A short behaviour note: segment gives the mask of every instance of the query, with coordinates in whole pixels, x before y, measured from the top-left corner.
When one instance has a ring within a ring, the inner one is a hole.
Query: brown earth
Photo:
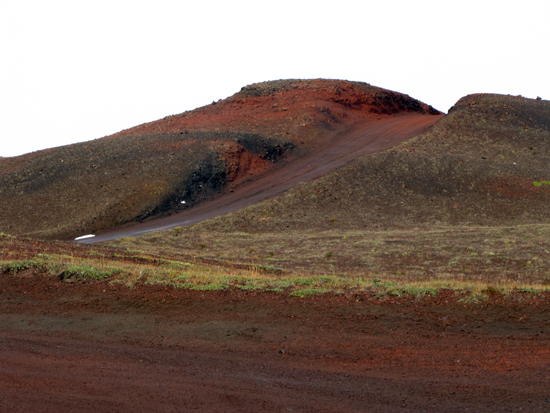
[[[0,412],[92,411],[97,412],[150,411],[183,411],[242,412],[275,411],[383,412],[442,411],[449,412],[550,411],[550,295],[517,294],[505,299],[498,295],[482,304],[462,304],[454,292],[443,292],[435,297],[414,298],[392,297],[379,298],[363,294],[347,296],[322,295],[310,298],[296,298],[277,294],[236,291],[201,292],[158,286],[137,286],[134,290],[104,282],[71,284],[28,272],[0,278]]]

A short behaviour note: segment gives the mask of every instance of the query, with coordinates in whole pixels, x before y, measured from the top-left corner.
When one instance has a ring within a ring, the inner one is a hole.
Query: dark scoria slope
[[[216,196],[228,189],[269,171],[281,159],[309,154],[335,135],[374,117],[383,118],[404,113],[438,114],[433,108],[404,95],[356,82],[325,80],[288,80],[261,83],[245,87],[232,97],[195,110],[139,126],[102,139],[33,153],[17,157],[0,159],[0,232],[39,238],[68,238],[113,228],[128,223],[171,214]]]
[[[286,230],[305,228],[325,229],[342,228],[402,229],[435,224],[508,225],[550,222],[550,185],[543,181],[550,181],[550,102],[509,96],[482,94],[467,96],[459,100],[453,108],[427,132],[387,151],[364,156],[333,173],[295,188],[284,195],[231,215],[200,224],[211,229],[261,231]]]
[[[265,169],[281,156],[288,147],[284,142],[248,134],[198,132],[184,135],[172,134],[149,136],[137,136],[95,141],[45,151],[16,158],[9,158],[0,163],[2,186],[0,197],[3,207],[0,213],[1,232],[48,238],[67,237],[102,228],[109,228],[134,220],[140,220],[190,206],[220,191],[240,174]]]

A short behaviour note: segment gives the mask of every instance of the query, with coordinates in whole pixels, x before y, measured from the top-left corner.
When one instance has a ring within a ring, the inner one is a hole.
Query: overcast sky
[[[245,1],[55,1],[0,0],[0,156],[13,156],[41,149],[99,138],[136,125],[205,105],[236,93],[242,86],[256,82],[289,78],[331,78],[361,81],[407,94],[446,112],[461,97],[471,93],[498,93],[550,99],[550,24],[550,0],[498,1],[482,0],[453,2],[441,1],[280,1],[275,2]]]

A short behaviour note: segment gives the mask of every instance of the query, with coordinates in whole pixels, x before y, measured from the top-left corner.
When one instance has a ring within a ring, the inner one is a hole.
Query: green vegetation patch
[[[419,286],[391,286],[385,290],[381,290],[378,295],[384,295],[386,294],[394,296],[410,295],[417,296],[421,296],[425,295],[436,296],[440,291],[439,289],[431,287]]]
[[[0,272],[4,272],[12,274],[16,274],[25,270],[32,269],[42,268],[42,263],[31,260],[23,260],[21,261],[13,261],[5,262],[0,264]]]
[[[58,277],[62,280],[72,279],[83,280],[101,280],[113,277],[122,273],[121,269],[115,268],[102,270],[94,267],[86,266],[76,266],[74,267],[69,267],[61,272]]]
[[[303,289],[295,291],[289,294],[292,297],[303,297],[315,295],[323,294],[331,292],[331,290],[327,289],[318,289],[311,288],[307,289]]]
[[[286,233],[249,233],[244,241],[241,233],[206,231],[184,228],[184,238],[199,250],[202,244],[210,245],[204,259],[193,258],[196,250],[183,248],[179,244],[157,246],[144,244],[137,249],[131,245],[140,239],[123,240],[119,251],[97,252],[91,247],[62,249],[61,244],[43,249],[44,253],[37,254],[34,242],[30,247],[29,259],[8,259],[23,256],[16,244],[23,242],[15,238],[2,240],[2,254],[0,258],[0,273],[13,276],[22,272],[55,277],[66,282],[104,282],[121,284],[130,288],[145,284],[157,284],[173,288],[203,291],[231,290],[281,294],[302,297],[330,292],[350,296],[358,293],[381,298],[411,296],[421,299],[438,295],[443,289],[456,291],[463,302],[480,303],[492,296],[517,297],[521,294],[538,294],[550,291],[550,275],[546,266],[550,249],[550,224],[504,227],[436,227],[414,230],[371,231],[367,230],[293,231]],[[281,268],[270,265],[270,252],[281,261]],[[244,259],[252,245],[258,253],[256,258]],[[325,255],[330,246],[335,258],[327,262]]]
[[[209,291],[224,290],[230,288],[230,286],[226,284],[212,283],[213,284],[197,285],[191,286],[190,289],[202,291]]]

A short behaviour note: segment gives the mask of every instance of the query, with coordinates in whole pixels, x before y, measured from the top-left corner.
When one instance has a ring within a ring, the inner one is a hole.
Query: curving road
[[[426,115],[414,114],[394,117],[382,120],[374,120],[366,122],[339,133],[322,148],[304,157],[293,160],[249,184],[240,187],[211,201],[205,202],[191,209],[170,216],[101,233],[92,238],[84,239],[77,241],[83,243],[94,243],[138,235],[154,231],[189,225],[242,209],[285,192],[301,182],[310,181],[331,172],[362,155],[381,151],[397,145],[417,135],[432,125],[444,115]]]

